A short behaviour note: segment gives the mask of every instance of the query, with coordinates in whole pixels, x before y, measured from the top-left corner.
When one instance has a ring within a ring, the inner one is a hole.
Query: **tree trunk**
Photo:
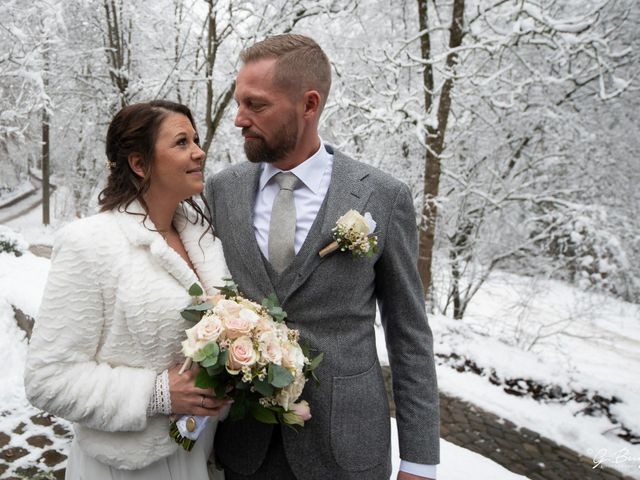
[[[41,162],[42,168],[41,172],[42,178],[42,222],[45,226],[50,224],[50,137],[49,133],[50,119],[47,102],[44,103],[42,113],[42,149]],[[49,71],[49,53],[48,49],[49,45],[46,41],[43,52],[44,62],[42,75],[44,91],[48,93],[48,87],[49,81],[48,77]]]
[[[423,285],[425,296],[429,298],[432,276],[433,254],[437,213],[437,205],[436,200],[438,196],[441,172],[440,156],[444,148],[444,142],[448,120],[451,109],[451,91],[453,87],[455,67],[457,63],[458,56],[455,49],[461,45],[463,37],[464,15],[465,0],[454,0],[449,42],[450,51],[447,56],[446,63],[449,76],[444,83],[439,98],[437,117],[437,127],[427,127],[426,138],[425,167],[422,216],[420,225],[418,266]],[[424,62],[430,62],[430,35],[428,29],[428,15],[427,0],[418,0],[420,32],[423,32],[421,38],[421,55]],[[423,81],[425,96],[425,114],[429,114],[433,105],[434,88],[432,67],[430,63],[426,63],[423,75]]]

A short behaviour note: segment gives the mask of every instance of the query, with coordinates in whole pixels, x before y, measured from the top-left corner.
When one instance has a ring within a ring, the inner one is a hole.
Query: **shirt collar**
[[[314,194],[318,192],[322,181],[323,174],[331,163],[331,155],[326,149],[322,139],[320,139],[320,147],[314,154],[299,165],[289,171],[296,175]],[[278,173],[283,171],[268,163],[264,163],[259,182],[259,190],[262,191],[269,181]]]

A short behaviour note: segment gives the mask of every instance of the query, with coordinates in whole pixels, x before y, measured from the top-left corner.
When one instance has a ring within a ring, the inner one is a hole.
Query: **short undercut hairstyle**
[[[275,82],[278,87],[295,95],[300,95],[309,90],[316,90],[320,93],[321,99],[320,110],[324,108],[331,87],[331,67],[328,57],[317,43],[312,39],[303,35],[295,34],[283,34],[269,37],[249,47],[241,52],[240,58],[244,64],[254,61],[271,58],[276,59],[275,74]]]

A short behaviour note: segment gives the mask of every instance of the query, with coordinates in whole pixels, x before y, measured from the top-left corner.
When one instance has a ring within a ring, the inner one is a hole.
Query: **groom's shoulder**
[[[378,193],[389,192],[390,194],[397,193],[403,186],[407,187],[405,183],[388,173],[383,171],[378,168],[371,165],[355,159],[336,149],[332,149],[335,161],[341,162],[344,168],[351,171],[365,183],[369,184],[376,189]]]
[[[249,162],[241,162],[241,163],[230,165],[210,176],[207,181],[207,186],[223,186],[225,185],[234,178],[238,177],[242,177],[250,173],[255,166]]]

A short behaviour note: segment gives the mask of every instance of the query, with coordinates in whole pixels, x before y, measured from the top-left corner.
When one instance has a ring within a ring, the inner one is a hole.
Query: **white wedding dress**
[[[211,418],[190,453],[180,447],[175,453],[153,463],[142,469],[134,470],[121,470],[100,462],[85,453],[74,438],[70,449],[65,478],[67,480],[156,480],[160,479],[191,480],[224,480],[224,472],[207,463],[212,450],[217,421]]]

